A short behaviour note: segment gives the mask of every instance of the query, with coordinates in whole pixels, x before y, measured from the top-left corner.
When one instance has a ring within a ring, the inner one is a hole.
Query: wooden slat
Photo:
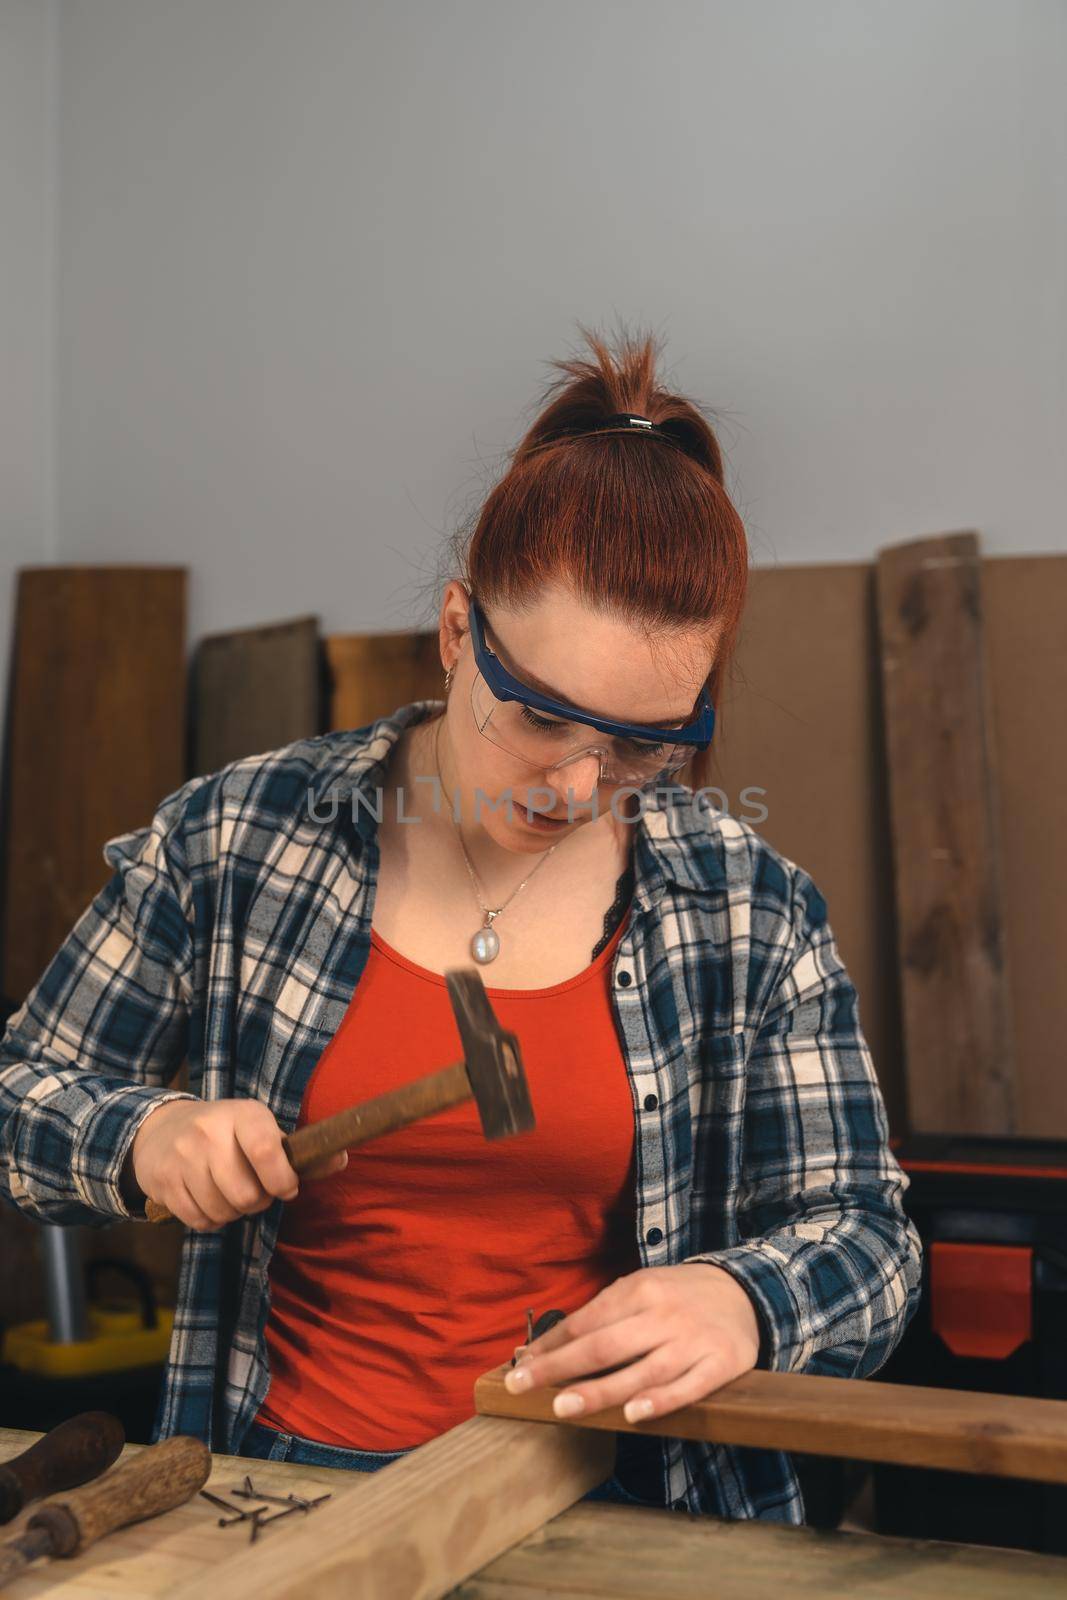
[[[229,1600],[352,1600],[435,1600],[611,1475],[615,1443],[610,1437],[564,1427],[513,1423],[477,1416],[377,1472],[358,1494],[317,1509],[281,1543],[267,1541],[237,1554],[212,1574],[214,1590]],[[202,1600],[202,1578],[172,1589],[172,1600]]]
[[[781,1591],[812,1600],[865,1596],[878,1600],[988,1600],[1051,1600],[1067,1592],[1067,1560],[1008,1551],[844,1533],[824,1533],[760,1522],[732,1522],[608,1504],[579,1502],[550,1518],[447,1593],[451,1600],[542,1600],[555,1595],[601,1600],[706,1600],[762,1600]],[[182,1591],[231,1598],[225,1576],[251,1554],[246,1527],[218,1528],[218,1510],[198,1496],[163,1516],[123,1529],[74,1559],[38,1564],[3,1593],[6,1600],[149,1600]],[[288,1574],[299,1568],[290,1541],[314,1535],[320,1516],[345,1502],[353,1511],[382,1476],[266,1460],[214,1455],[208,1489],[225,1497],[249,1472],[256,1488],[275,1494],[333,1495],[305,1518],[294,1516],[264,1529],[255,1548]],[[25,1449],[41,1435],[0,1429],[0,1462]],[[22,1531],[33,1510],[32,1504],[0,1532],[6,1538]],[[126,1446],[123,1460],[137,1453],[139,1446]],[[407,1600],[399,1586],[389,1600]],[[353,1583],[347,1593],[361,1596],[365,1591]],[[457,1541],[463,1525],[452,1522]]]
[[[608,1408],[568,1425],[783,1450],[1067,1484],[1067,1402],[774,1372],[752,1371],[702,1401],[643,1424],[628,1424],[620,1407]],[[506,1364],[477,1379],[474,1403],[479,1414],[546,1421],[553,1419],[552,1404],[559,1389],[548,1387],[513,1397],[504,1387]]]
[[[321,732],[324,688],[317,616],[309,616],[201,638],[197,647],[193,668],[191,765],[194,776],[215,772],[234,760],[272,750]]]
[[[3,1600],[31,1600],[47,1595],[50,1600],[163,1600],[181,1583],[201,1583],[201,1594],[212,1594],[209,1585],[215,1570],[248,1549],[249,1525],[218,1526],[222,1512],[198,1495],[165,1514],[119,1530],[75,1558],[40,1563],[2,1591]],[[323,1467],[213,1454],[211,1474],[205,1488],[239,1508],[257,1504],[233,1497],[229,1491],[241,1487],[248,1473],[256,1490],[283,1496],[291,1492],[310,1498],[328,1492],[333,1498],[307,1516],[312,1518],[347,1494],[360,1494],[370,1481],[366,1474]],[[0,1463],[17,1454],[41,1438],[41,1433],[0,1428]],[[32,1502],[11,1522],[0,1527],[0,1541],[23,1532],[38,1503]],[[294,1517],[260,1532],[265,1546],[275,1548],[301,1517]],[[144,1446],[128,1443],[119,1460],[133,1459]],[[224,1590],[218,1600],[227,1600]]]
[[[443,675],[436,632],[398,632],[372,635],[329,635],[324,642],[330,681],[328,721],[329,729],[352,729],[361,727],[405,704],[418,699],[443,697]]]
[[[1015,1131],[1014,1047],[1001,894],[1000,828],[977,536],[961,533],[892,546],[880,552],[877,567],[878,612],[881,635],[909,1124],[916,1133],[1005,1135]]]
[[[161,799],[180,785],[185,775],[185,567],[74,567],[22,568],[18,579],[7,751],[3,913],[3,990],[18,1004],[27,996],[86,907],[112,873],[101,852],[108,838],[148,823]],[[5,1207],[0,1208],[0,1303],[6,1321],[21,1321],[45,1314],[41,1275],[32,1256],[36,1225]],[[123,1224],[86,1240],[87,1253],[128,1255],[143,1261],[164,1295],[172,1288],[180,1239],[172,1235],[147,1245],[142,1226]]]
[[[1067,948],[1067,829],[1063,826],[1067,771],[1067,745],[1055,732],[1063,726],[1067,697],[1067,650],[1064,646],[1064,620],[1067,616],[1067,556],[989,558],[982,565],[984,618],[990,655],[1001,806],[1007,948],[1012,955],[1009,973],[1013,999],[1018,1133],[1028,1137],[1067,1138],[1067,1073],[1063,1069],[1063,1041],[1067,1034],[1067,985],[1062,982],[1063,953]]]
[[[750,821],[763,838],[810,873],[825,896],[839,950],[859,995],[860,1015],[895,1134],[905,1130],[898,982],[893,959],[892,870],[880,705],[880,671],[874,615],[873,567],[866,562],[753,569],[736,665],[722,698],[704,782],[721,790],[732,816]]]
[[[758,1521],[736,1522],[607,1504],[576,1504],[457,1588],[450,1600],[543,1600],[554,1595],[597,1600],[764,1600],[779,1595],[798,1600],[1002,1600],[1060,1600],[1067,1591],[1067,1560],[1058,1557],[851,1533],[828,1533]]]
[[[4,923],[4,991],[20,1003],[110,872],[101,850],[108,837],[149,822],[160,799],[180,784],[184,775],[185,681],[184,645],[186,569],[181,567],[55,567],[21,569],[17,591],[9,756]]]

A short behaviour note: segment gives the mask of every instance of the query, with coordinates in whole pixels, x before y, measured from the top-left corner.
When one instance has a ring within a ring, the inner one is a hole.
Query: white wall
[[[974,526],[991,554],[1064,549],[1067,412],[1066,6],[1053,0],[567,0],[59,0],[59,250],[56,292],[59,560],[189,562],[193,633],[311,610],[332,630],[400,627],[413,620],[442,534],[478,501],[531,412],[552,358],[575,348],[578,321],[610,329],[617,315],[665,334],[669,377],[720,412],[732,483],[758,563],[864,559],[885,541]],[[21,203],[33,223],[16,265],[31,280],[40,224],[34,147]],[[29,549],[42,523],[37,480],[14,518]],[[0,0],[7,28],[38,38],[33,5]],[[42,457],[42,423],[22,420],[26,461]],[[41,382],[26,351],[24,382],[42,413]],[[42,345],[35,289],[26,326],[34,352]],[[23,116],[37,129],[32,73]]]
[[[0,0],[0,708],[6,695],[13,616],[14,573],[18,566],[44,563],[53,558],[52,354],[53,308],[52,284],[54,200],[54,11],[50,0]]]

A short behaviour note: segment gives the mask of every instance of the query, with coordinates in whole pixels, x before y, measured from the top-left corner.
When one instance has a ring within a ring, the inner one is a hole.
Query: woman
[[[856,1003],[815,883],[746,824],[703,805],[698,784],[744,603],[748,552],[713,432],[695,405],[658,384],[652,342],[624,341],[619,357],[590,334],[591,360],[570,360],[484,507],[439,601],[445,701],[415,701],[369,727],[312,738],[192,780],[162,802],[151,824],[104,847],[115,872],[9,1026],[0,1057],[3,1183],[29,1216],[100,1225],[160,1199],[187,1226],[174,1335],[154,1436],[194,1432],[220,1450],[375,1469],[470,1415],[473,1379],[522,1348],[511,1386],[560,1385],[559,1416],[623,1405],[630,1419],[662,1416],[755,1366],[862,1377],[886,1360],[917,1302],[920,1260]],[[477,962],[499,1021],[519,1037],[538,1125],[532,1133],[488,1144],[470,1102],[320,1165],[312,1183],[299,1183],[282,1150],[282,1133],[454,1060],[458,1043],[442,973]],[[784,1454],[668,1440],[620,1434],[616,1473],[595,1495],[731,1516],[803,1520],[798,1482]],[[530,1345],[523,1335],[528,1307],[566,1314]],[[165,1089],[187,1052],[192,1094]]]

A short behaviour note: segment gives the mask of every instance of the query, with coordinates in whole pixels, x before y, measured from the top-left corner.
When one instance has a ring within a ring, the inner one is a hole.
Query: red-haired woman
[[[8,1198],[39,1219],[100,1225],[159,1199],[187,1226],[174,1337],[154,1434],[197,1433],[219,1450],[373,1470],[470,1416],[474,1378],[526,1345],[511,1386],[561,1385],[560,1417],[623,1405],[628,1419],[656,1419],[753,1367],[866,1376],[890,1354],[917,1300],[920,1260],[852,987],[813,880],[744,822],[704,803],[698,779],[743,609],[748,561],[744,528],[726,492],[719,444],[699,408],[657,382],[653,341],[624,340],[618,354],[591,334],[589,359],[569,359],[456,557],[440,598],[439,639],[446,698],[405,704],[371,726],[301,741],[192,780],[162,802],[150,826],[107,843],[114,874],[7,1029],[0,1057],[0,1169]],[[496,1017],[520,1039],[537,1124],[533,1132],[490,1144],[470,1102],[319,1165],[314,1183],[297,1183],[281,1134],[440,1067],[458,1053],[444,971],[478,962]],[[615,1474],[593,1495],[735,1517],[803,1518],[798,1482],[784,1454],[661,1439],[620,1433]],[[530,1345],[524,1337],[528,1307],[566,1313]],[[191,1094],[165,1087],[187,1055]]]

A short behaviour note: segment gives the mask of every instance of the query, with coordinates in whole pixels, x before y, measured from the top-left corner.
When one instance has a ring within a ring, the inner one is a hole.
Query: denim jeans
[[[236,1453],[243,1457],[283,1460],[299,1464],[336,1468],[349,1471],[375,1471],[408,1454],[408,1450],[386,1452],[364,1451],[340,1447],[312,1440],[295,1433],[283,1432],[252,1421]],[[593,1501],[609,1501],[630,1505],[663,1507],[663,1499],[644,1498],[632,1492],[613,1476],[586,1494],[582,1499]]]

